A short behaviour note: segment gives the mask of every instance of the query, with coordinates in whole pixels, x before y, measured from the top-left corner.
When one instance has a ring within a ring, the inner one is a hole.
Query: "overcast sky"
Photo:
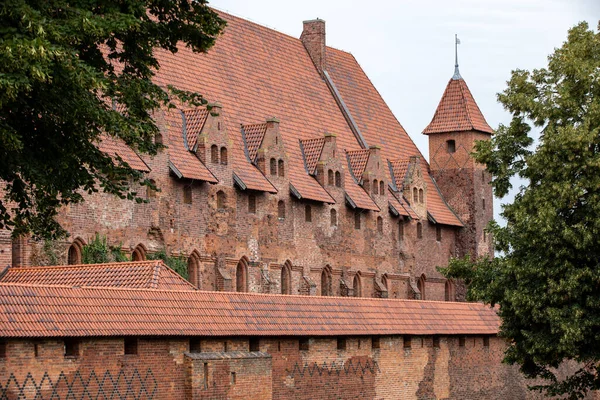
[[[496,100],[496,94],[504,89],[512,69],[532,69],[546,66],[548,55],[566,39],[567,29],[586,19],[592,28],[597,28],[600,17],[600,0],[511,0],[395,1],[373,0],[368,1],[316,0],[289,1],[273,0],[211,0],[212,6],[296,37],[300,36],[303,20],[318,18],[326,20],[327,44],[353,54],[391,109],[424,155],[428,158],[428,138],[421,133],[431,119],[445,87],[454,70],[454,33],[458,34],[460,71],[488,122],[494,129],[501,123],[510,122],[510,116]],[[500,207],[495,207],[496,214]]]

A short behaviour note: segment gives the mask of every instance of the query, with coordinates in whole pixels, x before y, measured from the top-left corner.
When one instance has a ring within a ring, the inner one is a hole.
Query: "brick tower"
[[[465,228],[458,232],[457,243],[457,256],[471,254],[475,256],[493,255],[493,248],[491,239],[485,231],[486,226],[493,216],[493,198],[492,189],[489,183],[489,175],[482,164],[477,163],[470,155],[474,148],[475,142],[481,140],[490,140],[493,131],[486,121],[474,99],[465,81],[461,76],[456,62],[454,75],[449,81],[432,120],[422,133],[429,136],[429,149],[431,174],[434,178],[445,199],[465,224]]]

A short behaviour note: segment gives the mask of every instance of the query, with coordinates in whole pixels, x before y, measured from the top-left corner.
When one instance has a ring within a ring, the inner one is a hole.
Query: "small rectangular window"
[[[442,230],[440,226],[436,226],[436,240],[439,242],[441,242],[442,238]]]
[[[459,347],[464,347],[466,341],[464,336],[461,336],[457,339],[459,339]]]
[[[235,385],[236,383],[236,372],[231,372],[231,385]]]
[[[39,357],[40,351],[40,344],[36,342],[34,344],[34,357]]]
[[[249,351],[253,352],[257,352],[260,351],[259,340],[258,338],[250,338],[249,341]]]
[[[65,339],[64,342],[64,356],[66,357],[70,357],[74,358],[79,357],[80,349],[80,345],[79,340],[75,339]]]
[[[359,211],[356,211],[354,216],[355,218],[355,222],[354,226],[357,230],[361,229],[361,215]]]
[[[376,336],[374,337],[372,337],[372,349],[380,349],[380,337]]]
[[[192,189],[191,185],[185,185],[183,189],[183,200],[184,204],[192,204]]]
[[[440,346],[440,340],[439,336],[435,336],[435,334],[432,339],[433,343],[433,347],[435,348],[439,348]]]
[[[256,195],[252,194],[251,193],[248,197],[248,212],[252,214],[255,214],[256,212]]]
[[[337,338],[337,350],[346,350],[347,342],[346,338]]]
[[[447,143],[447,149],[448,153],[453,153],[456,151],[456,147],[455,140],[448,140]]]
[[[224,352],[228,352],[228,343],[229,342],[225,341],[223,343]]]
[[[403,347],[406,349],[410,349],[412,345],[412,337],[410,336],[404,336],[403,339]]]
[[[138,354],[138,342],[137,338],[125,338],[124,341],[124,354],[127,355],[134,355]]]
[[[2,341],[0,341],[0,358],[6,358],[7,354],[7,346],[6,342]]]
[[[489,336],[484,336],[483,339],[483,346],[485,347],[489,347]]]
[[[201,344],[201,340],[198,338],[191,338],[189,341],[189,351],[192,353],[201,353],[202,351]]]
[[[308,351],[309,349],[309,339],[307,338],[300,338],[299,341],[299,350],[304,351]]]
[[[305,205],[305,222],[312,222],[312,209],[310,205]]]
[[[485,198],[483,198],[482,201],[482,209],[484,210],[486,209],[486,205]]]

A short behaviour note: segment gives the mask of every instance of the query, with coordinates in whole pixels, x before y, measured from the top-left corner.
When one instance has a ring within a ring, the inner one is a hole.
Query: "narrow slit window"
[[[219,161],[219,151],[218,146],[214,145],[212,145],[211,148],[211,162],[215,164],[217,164]]]
[[[252,214],[255,214],[256,212],[256,195],[252,193],[248,195],[248,212]]]
[[[372,190],[373,194],[377,194],[379,193],[378,188],[378,182],[377,180],[373,180],[373,185]]]
[[[440,226],[436,226],[436,240],[439,242],[441,242],[442,238],[442,230]]]
[[[336,171],[335,174],[335,186],[337,187],[341,187],[341,173],[338,171]]]
[[[417,188],[413,188],[413,202],[416,204],[418,201],[418,190]]]
[[[305,222],[312,222],[312,207],[309,205],[305,205]]]
[[[380,195],[384,195],[385,193],[385,185],[384,181],[380,181],[379,184],[380,188],[379,186],[379,193]]]
[[[378,216],[377,219],[377,230],[379,234],[383,233],[383,218],[380,216]]]
[[[286,215],[285,205],[284,201],[280,200],[279,202],[278,200],[278,216],[279,220],[284,220]]]
[[[184,204],[192,204],[192,189],[191,185],[185,185],[183,188],[183,200]]]
[[[220,152],[220,158],[221,156],[220,163],[223,165],[227,165],[228,163],[228,152],[226,147],[221,147]]]
[[[334,185],[334,174],[333,170],[328,170],[328,185]]]
[[[354,215],[355,222],[354,225],[355,229],[357,230],[361,229],[361,215],[359,211],[356,211]]]
[[[275,158],[271,158],[270,161],[270,174],[273,176],[277,175],[277,162]]]
[[[417,237],[418,239],[422,239],[422,225],[419,221],[419,223],[417,223]]]
[[[280,177],[284,177],[285,175],[285,171],[284,162],[281,158],[278,162],[278,176]]]
[[[419,203],[424,203],[424,193],[423,189],[419,189]]]
[[[337,212],[336,210],[332,208],[330,211],[330,226],[333,227],[337,226]]]

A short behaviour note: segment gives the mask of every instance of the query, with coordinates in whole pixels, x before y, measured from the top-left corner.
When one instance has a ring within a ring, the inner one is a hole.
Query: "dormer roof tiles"
[[[256,160],[258,150],[260,147],[264,138],[267,129],[267,125],[265,122],[260,124],[242,125],[242,132],[244,135],[247,151],[251,162],[255,162]]]
[[[302,147],[302,151],[304,158],[306,168],[308,173],[312,175],[315,171],[317,164],[321,156],[322,151],[325,143],[325,138],[312,138],[314,139],[299,140]]]
[[[201,132],[207,119],[209,112],[206,107],[199,107],[182,111],[183,116],[185,119],[185,142],[187,145],[188,150],[194,150],[196,145],[198,136]]]

